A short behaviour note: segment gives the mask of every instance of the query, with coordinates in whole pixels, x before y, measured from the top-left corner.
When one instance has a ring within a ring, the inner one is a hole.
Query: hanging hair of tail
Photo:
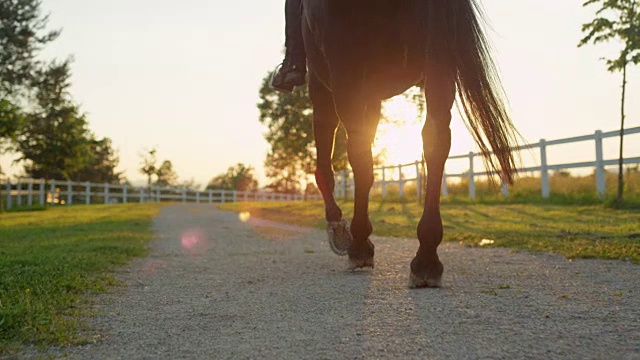
[[[458,106],[462,108],[463,118],[482,154],[487,170],[499,175],[504,182],[511,184],[517,172],[516,162],[512,151],[518,144],[518,140],[522,139],[511,121],[506,104],[506,97],[494,62],[492,58],[490,45],[482,28],[483,14],[475,0],[423,0],[428,2],[427,35],[428,39],[427,56],[455,67],[457,88],[459,97]]]

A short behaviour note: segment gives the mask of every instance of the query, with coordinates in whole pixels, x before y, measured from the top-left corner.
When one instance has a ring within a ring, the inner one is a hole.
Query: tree
[[[0,99],[0,155],[4,152],[10,141],[14,140],[18,129],[22,121],[22,115],[19,108],[9,101],[5,99]],[[0,168],[0,176],[3,174],[1,166]]]
[[[40,49],[47,43],[52,41],[59,35],[59,31],[44,32],[47,22],[47,17],[40,14],[40,0],[24,0],[20,1],[0,0],[0,155],[6,150],[8,143],[14,140],[22,118],[21,105],[25,102],[24,97],[31,85],[33,78],[34,70],[41,66],[37,58]],[[2,206],[2,200],[0,200],[0,209]],[[3,173],[0,168],[0,177]]]
[[[44,45],[56,39],[61,31],[45,31],[49,16],[43,16],[40,11],[41,0],[0,0],[0,99],[11,100],[17,100],[33,79],[34,72],[42,66],[37,58]]]
[[[20,109],[8,100],[4,99],[0,99],[0,141],[2,141],[13,137],[18,129],[21,120],[21,116]]]
[[[53,63],[37,72],[35,85],[36,89],[34,110],[24,115],[24,123],[19,130],[13,149],[22,154],[17,161],[25,161],[24,170],[27,175],[34,178],[57,179],[71,179],[72,175],[84,168],[90,159],[90,136],[85,115],[81,113],[79,108],[71,100],[67,90],[70,85],[70,72],[69,61],[61,63]]]
[[[621,205],[623,198],[624,181],[623,172],[623,151],[626,85],[627,81],[627,68],[629,64],[637,65],[640,61],[640,0],[588,0],[582,6],[588,6],[594,4],[599,4],[600,8],[596,13],[596,18],[591,22],[583,25],[582,30],[586,35],[579,43],[579,47],[589,43],[596,44],[613,40],[622,43],[622,48],[618,56],[610,59],[605,59],[609,72],[622,71],[621,117],[618,184],[617,203]]]
[[[165,159],[161,165],[156,171],[157,181],[156,179],[155,185],[161,187],[167,187],[176,185],[178,177],[177,173],[174,171],[173,166],[171,161]]]
[[[88,158],[83,168],[74,173],[71,178],[77,181],[84,181],[96,183],[105,183],[116,184],[121,182],[122,172],[116,172],[115,168],[118,167],[119,159],[115,151],[112,147],[112,142],[110,138],[96,139],[92,136],[88,143]]]
[[[255,177],[253,167],[240,163],[239,163],[234,166],[228,168],[227,172],[214,177],[209,183],[206,188],[208,190],[225,190],[248,191],[255,191],[258,187],[258,182]]]
[[[0,99],[0,155],[2,155],[6,149],[7,144],[4,143],[15,139],[16,132],[20,125],[22,118],[18,108],[16,107],[9,101],[4,99]],[[4,173],[0,164],[0,212],[4,212],[4,199],[1,179]]]
[[[265,161],[265,171],[268,178],[272,179],[272,183],[266,187],[286,192],[291,192],[300,188],[300,182],[315,172],[315,144],[313,138],[312,115],[312,107],[307,88],[303,87],[296,89],[292,94],[285,94],[271,89],[269,83],[272,74],[268,74],[263,81],[259,94],[260,100],[258,107],[260,114],[259,121],[268,127],[265,138],[270,145],[271,149]],[[345,130],[340,125],[336,137],[336,145],[333,160],[334,169],[338,170],[347,169],[346,142]]]
[[[150,192],[152,181],[152,176],[156,175],[157,169],[156,162],[157,164],[157,158],[156,156],[157,152],[157,148],[153,148],[145,151],[145,153],[141,155],[142,157],[141,167],[139,170],[141,173],[147,176],[147,187]]]

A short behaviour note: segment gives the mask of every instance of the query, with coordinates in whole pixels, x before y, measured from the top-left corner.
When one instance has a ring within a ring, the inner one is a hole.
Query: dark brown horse
[[[303,32],[310,76],[309,87],[314,109],[314,131],[317,150],[316,180],[323,196],[332,247],[347,254],[352,268],[373,267],[374,245],[368,240],[373,228],[368,215],[368,196],[374,180],[371,148],[380,118],[381,101],[401,93],[414,85],[422,85],[426,98],[427,116],[422,135],[427,172],[425,205],[417,231],[420,246],[411,264],[411,285],[415,287],[440,287],[444,267],[436,252],[444,234],[440,211],[440,191],[444,168],[451,144],[450,124],[452,107],[457,93],[469,127],[484,157],[486,166],[511,184],[516,170],[510,148],[516,144],[517,134],[505,108],[502,90],[481,25],[481,15],[474,0],[303,0]],[[341,121],[348,134],[347,152],[354,175],[355,189],[354,213],[350,228],[342,218],[342,212],[334,198],[334,176],[331,163],[335,131]]]

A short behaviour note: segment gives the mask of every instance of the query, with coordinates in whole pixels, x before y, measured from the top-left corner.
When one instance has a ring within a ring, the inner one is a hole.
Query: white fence
[[[99,204],[157,202],[168,202],[219,203],[245,201],[289,201],[309,199],[319,199],[319,196],[306,196],[299,194],[285,194],[269,192],[258,192],[222,190],[210,190],[202,191],[177,188],[166,188],[154,187],[150,189],[139,187],[132,187],[125,184],[100,184],[84,182],[62,181],[38,179],[20,179],[15,182],[8,182],[0,184],[5,202],[6,209],[28,207],[49,204],[71,205],[76,204]]]
[[[620,131],[603,132],[599,130],[592,134],[548,141],[543,138],[537,143],[520,147],[513,150],[539,149],[540,165],[538,166],[520,168],[518,172],[540,172],[541,186],[541,194],[542,198],[548,198],[551,192],[549,177],[549,171],[585,168],[595,168],[595,178],[594,189],[600,198],[604,197],[606,189],[605,172],[605,167],[619,164],[618,158],[604,160],[603,139],[619,137]],[[424,165],[422,161],[411,163],[373,169],[375,173],[382,176],[377,176],[373,186],[380,186],[382,198],[386,198],[388,185],[393,184],[397,185],[400,198],[405,197],[405,186],[409,183],[414,183],[418,198],[422,199]],[[548,148],[555,145],[576,143],[586,141],[594,141],[593,154],[596,161],[553,164],[548,164]],[[486,171],[476,172],[474,168],[474,162],[482,154],[471,152],[464,155],[450,156],[447,160],[468,159],[468,171],[461,173],[444,173],[441,191],[443,197],[448,195],[447,179],[455,178],[468,179],[468,193],[470,198],[476,199],[476,186],[475,181],[478,177],[492,175],[492,173]],[[336,177],[336,196],[343,199],[349,194],[353,196],[354,189],[352,171],[342,171]],[[634,164],[640,164],[640,156],[624,158],[623,164],[627,165]],[[640,134],[640,126],[623,130],[625,135]],[[501,191],[506,199],[509,195],[509,188],[503,183]],[[405,172],[415,172],[415,176],[406,177]]]

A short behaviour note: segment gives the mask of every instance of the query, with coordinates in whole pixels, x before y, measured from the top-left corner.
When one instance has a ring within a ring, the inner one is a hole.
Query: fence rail
[[[318,195],[306,196],[299,194],[287,194],[267,192],[220,190],[207,190],[203,191],[178,188],[168,188],[152,187],[151,189],[131,186],[124,184],[99,184],[87,182],[80,182],[38,179],[19,179],[13,183],[9,181],[0,185],[7,209],[35,206],[49,204],[71,205],[76,204],[104,204],[123,203],[164,202],[219,203],[245,201],[279,201],[314,200],[319,199]]]
[[[544,199],[549,197],[551,191],[550,186],[549,171],[585,168],[595,168],[595,179],[594,189],[601,198],[605,196],[606,186],[605,167],[619,164],[619,159],[604,159],[603,150],[603,139],[620,136],[620,130],[605,132],[599,130],[592,134],[548,141],[542,138],[538,143],[523,145],[511,151],[519,151],[529,149],[539,149],[540,165],[520,168],[517,172],[541,172],[541,195]],[[374,182],[374,186],[380,186],[382,198],[386,198],[388,185],[397,184],[400,198],[405,198],[405,186],[409,183],[416,184],[417,197],[421,200],[423,189],[423,175],[426,170],[422,161],[417,161],[412,163],[381,167],[374,169],[374,173],[381,173],[381,177]],[[594,151],[595,161],[554,164],[549,164],[547,155],[549,146],[577,143],[587,141],[594,141]],[[476,199],[476,186],[475,182],[477,177],[493,175],[493,173],[485,170],[478,172],[474,169],[474,160],[482,154],[470,151],[468,154],[451,156],[447,160],[468,159],[468,171],[461,173],[444,173],[441,189],[442,196],[448,196],[448,189],[447,180],[453,178],[468,179],[468,194],[471,199]],[[345,199],[349,192],[352,197],[354,190],[352,172],[343,170],[336,177],[336,196]],[[623,158],[623,165],[640,164],[640,156]],[[640,127],[624,129],[624,135],[640,134]],[[406,178],[403,171],[408,168],[415,169],[416,177]],[[501,190],[503,197],[507,198],[509,194],[509,187],[503,183]],[[397,179],[390,180],[388,175],[393,173],[397,174]]]

